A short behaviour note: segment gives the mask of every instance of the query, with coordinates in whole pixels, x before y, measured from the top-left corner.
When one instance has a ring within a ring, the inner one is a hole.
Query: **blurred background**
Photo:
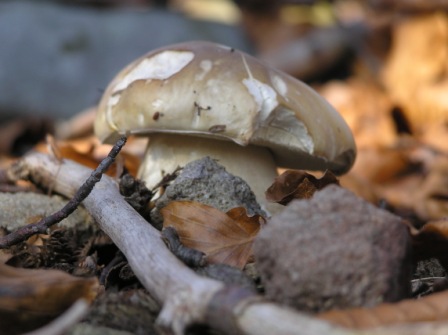
[[[119,70],[132,60],[157,47],[189,40],[208,40],[228,45],[258,56],[292,74],[305,80],[311,80],[323,75],[342,75],[347,68],[340,67],[353,51],[362,48],[361,40],[365,38],[369,27],[365,16],[372,7],[392,6],[394,1],[386,0],[357,1],[353,0],[325,1],[301,0],[292,1],[282,0],[173,0],[169,1],[131,0],[112,0],[4,1],[0,2],[0,119],[4,120],[18,115],[43,116],[59,119],[67,118],[97,103],[107,84]]]
[[[191,40],[206,40],[225,44],[252,54],[297,77],[310,82],[330,78],[342,78],[349,74],[353,55],[359,51],[369,28],[365,16],[371,5],[361,1],[353,0],[330,1],[326,0],[270,0],[168,0],[164,1],[138,0],[58,0],[50,1],[0,0],[0,152],[20,154],[28,149],[26,142],[34,142],[48,132],[57,133],[57,137],[69,137],[73,126],[60,127],[55,124],[66,120],[96,105],[109,82],[125,65],[153,49],[170,44]],[[85,126],[93,119],[91,113],[86,115]]]

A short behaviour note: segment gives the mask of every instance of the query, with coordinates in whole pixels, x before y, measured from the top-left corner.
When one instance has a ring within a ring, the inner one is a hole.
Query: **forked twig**
[[[116,143],[112,148],[107,157],[103,159],[97,168],[93,171],[89,177],[64,207],[56,212],[42,219],[35,223],[27,225],[7,235],[0,238],[0,250],[11,246],[23,241],[36,234],[45,234],[50,227],[66,218],[77,209],[82,202],[91,192],[96,184],[100,181],[102,176],[112,164],[126,142],[127,138],[123,136]]]

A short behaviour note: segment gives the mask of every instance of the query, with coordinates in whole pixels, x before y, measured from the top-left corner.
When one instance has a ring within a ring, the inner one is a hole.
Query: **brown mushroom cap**
[[[112,142],[121,134],[174,133],[233,141],[243,146],[251,144],[269,148],[279,166],[291,168],[312,169],[330,169],[337,173],[344,173],[352,166],[356,153],[355,143],[350,130],[340,115],[320,96],[312,89],[300,81],[259,61],[251,56],[229,47],[208,42],[196,41],[168,46],[151,52],[132,63],[119,73],[107,89],[100,103],[95,124],[95,132],[102,141]]]

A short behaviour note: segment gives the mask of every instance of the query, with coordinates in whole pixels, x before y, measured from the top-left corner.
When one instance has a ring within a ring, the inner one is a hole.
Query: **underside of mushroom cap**
[[[112,142],[121,134],[171,133],[233,141],[241,145],[258,145],[270,148],[278,165],[283,167],[321,170],[330,169],[337,173],[343,173],[352,166],[356,153],[356,147],[350,130],[340,115],[326,101],[307,85],[288,75],[264,64],[253,57],[228,47],[208,42],[194,41],[165,47],[151,52],[137,60],[120,72],[107,89],[100,103],[95,124],[95,132],[102,141]]]

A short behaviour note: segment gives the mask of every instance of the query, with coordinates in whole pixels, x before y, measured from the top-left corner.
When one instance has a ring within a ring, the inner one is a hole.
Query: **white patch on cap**
[[[113,107],[119,102],[121,95],[122,94],[114,94],[116,95],[111,95],[107,102],[106,117],[107,122],[111,128],[112,129],[116,131],[118,131],[118,127],[117,126],[113,120]]]
[[[205,76],[212,68],[213,64],[212,65],[212,61],[208,60],[202,60],[199,65],[201,72],[197,73],[195,76],[195,80],[198,81],[202,81]]]
[[[287,85],[286,84],[278,75],[274,75],[272,78],[273,85],[277,91],[282,97],[286,99],[286,95],[288,91]]]
[[[277,99],[277,95],[275,91],[272,87],[257,80],[252,78],[247,78],[243,80],[243,84],[245,85],[249,92],[253,97],[255,101],[260,112],[260,120],[265,120],[273,110],[277,107],[278,103]]]
[[[270,115],[271,111],[275,109],[278,104],[277,95],[274,89],[270,86],[266,84],[261,82],[254,78],[250,69],[243,54],[242,55],[242,60],[245,68],[248,75],[248,78],[243,79],[243,83],[246,87],[251,95],[253,96],[258,108],[260,120],[261,121],[265,120]]]
[[[133,82],[137,80],[150,80],[154,79],[159,80],[164,80],[179,72],[192,61],[194,57],[194,53],[190,51],[178,51],[168,50],[159,53],[149,58],[146,58],[141,61],[121,80],[117,84],[114,89],[115,92],[125,89]]]

